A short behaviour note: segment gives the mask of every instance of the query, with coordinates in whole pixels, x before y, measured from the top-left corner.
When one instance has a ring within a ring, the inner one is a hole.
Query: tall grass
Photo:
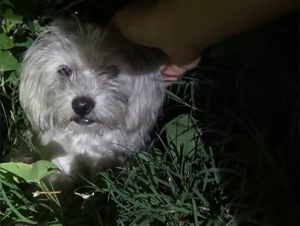
[[[153,141],[148,149],[133,156],[128,156],[123,167],[99,173],[96,181],[87,181],[71,194],[69,202],[62,202],[57,198],[61,196],[41,179],[55,170],[55,166],[45,161],[39,161],[30,166],[20,163],[8,163],[15,158],[13,153],[26,146],[30,155],[34,151],[27,131],[29,125],[18,102],[18,89],[20,61],[21,54],[30,46],[49,18],[64,14],[69,16],[76,11],[79,17],[92,18],[86,9],[100,6],[117,9],[123,4],[117,1],[91,2],[87,3],[83,2],[58,1],[48,2],[26,1],[27,5],[22,1],[13,0],[0,3],[1,16],[0,53],[0,107],[1,149],[2,163],[0,163],[0,225],[7,226],[20,222],[24,225],[168,225],[297,225],[299,221],[298,195],[299,165],[298,108],[299,104],[298,63],[294,45],[298,44],[297,26],[298,14],[290,15],[275,22],[215,46],[206,52],[199,67],[188,74],[168,90],[168,96],[163,113],[153,134]],[[110,13],[100,15],[104,23]]]

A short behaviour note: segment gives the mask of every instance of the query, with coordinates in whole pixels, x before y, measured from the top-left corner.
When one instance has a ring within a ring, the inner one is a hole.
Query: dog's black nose
[[[89,114],[94,107],[95,106],[95,102],[90,98],[84,97],[79,97],[74,99],[73,99],[72,103],[72,107],[75,113],[82,116],[87,115]]]

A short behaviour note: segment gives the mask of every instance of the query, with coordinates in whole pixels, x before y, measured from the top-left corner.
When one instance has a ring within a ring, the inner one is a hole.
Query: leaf
[[[18,87],[17,86],[19,83],[19,79],[17,75],[16,71],[12,71],[10,74],[10,75],[8,79],[8,80],[14,87]]]
[[[25,23],[23,24],[27,24],[26,25],[32,32],[36,32],[35,25],[33,20],[24,18],[23,22]]]
[[[0,51],[0,72],[9,71],[11,70],[15,70],[19,68],[19,64],[17,60],[15,58],[11,53],[12,52],[6,51]]]
[[[17,42],[16,41],[15,46],[20,47],[26,47],[27,49],[32,46],[32,45],[34,42],[34,40],[32,38],[28,37],[26,37],[26,41],[20,42],[21,43]]]
[[[168,144],[172,143],[176,145],[176,150],[181,150],[182,146],[184,148],[184,152],[186,156],[187,155],[195,148],[196,144],[195,137],[196,131],[195,127],[196,123],[196,121],[192,116],[188,115],[181,115],[166,125],[165,129],[168,135]]]
[[[35,163],[31,164],[19,163],[11,163],[13,162],[7,163],[2,163],[0,164],[0,168],[4,170],[14,174],[24,179],[27,183],[33,182],[37,182],[37,183],[43,178],[57,171],[58,169],[56,165],[50,162],[44,160],[40,160]]]
[[[3,50],[12,49],[10,48],[14,47],[14,43],[13,43],[12,39],[10,39],[7,35],[3,33],[4,34],[0,34],[0,49]]]
[[[11,10],[13,9],[7,9],[4,14],[4,17],[12,22],[17,23],[23,22],[22,21],[23,17],[19,15],[13,14],[15,13]]]

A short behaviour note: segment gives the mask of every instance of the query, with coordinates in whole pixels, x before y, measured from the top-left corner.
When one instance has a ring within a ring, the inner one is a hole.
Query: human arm
[[[203,50],[213,44],[267,22],[275,18],[293,11],[299,7],[299,0],[293,0],[226,0],[162,0],[147,2],[139,1],[116,13],[111,23],[116,28],[127,38],[135,43],[151,47],[161,48],[169,57],[172,63],[181,67],[194,61],[198,58]]]

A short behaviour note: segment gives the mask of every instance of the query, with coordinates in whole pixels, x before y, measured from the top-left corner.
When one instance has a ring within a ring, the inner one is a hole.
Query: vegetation
[[[200,66],[186,75],[169,89],[163,115],[159,119],[157,127],[153,132],[153,141],[148,149],[129,159],[122,169],[110,170],[99,173],[98,181],[79,186],[75,193],[70,196],[72,208],[65,210],[58,198],[60,194],[44,183],[42,178],[57,170],[56,166],[46,161],[39,161],[31,165],[20,163],[10,163],[8,157],[25,145],[29,152],[35,152],[27,132],[29,125],[18,102],[18,89],[21,54],[30,46],[46,24],[58,16],[77,17],[82,20],[105,24],[114,12],[129,1],[106,0],[98,1],[76,1],[58,0],[52,1],[2,0],[0,4],[0,97],[0,149],[3,160],[0,164],[0,225],[6,226],[15,225],[20,222],[24,225],[154,225],[162,226],[185,225],[189,226],[208,225],[298,225],[300,212],[299,203],[299,125],[299,53],[298,12],[214,46],[205,52]]]

